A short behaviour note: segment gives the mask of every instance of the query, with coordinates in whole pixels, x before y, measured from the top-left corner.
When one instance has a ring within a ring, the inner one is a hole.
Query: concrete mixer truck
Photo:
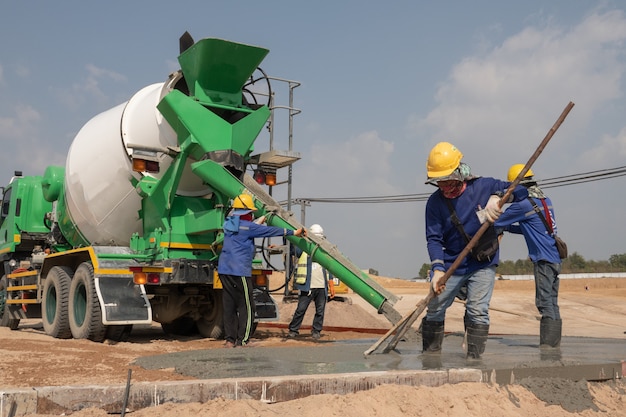
[[[65,166],[48,166],[42,176],[24,176],[18,172],[4,189],[0,217],[0,261],[3,267],[0,283],[0,325],[17,329],[22,318],[41,318],[45,333],[56,338],[73,338],[100,341],[107,339],[122,340],[135,324],[160,323],[167,333],[182,334],[197,331],[204,337],[221,338],[222,332],[221,286],[216,272],[223,236],[222,227],[233,197],[246,192],[254,196],[258,216],[265,216],[269,225],[293,229],[302,226],[285,210],[246,171],[254,161],[254,142],[274,111],[246,87],[269,50],[219,39],[203,39],[195,43],[187,32],[180,39],[179,69],[164,82],[144,87],[124,103],[94,117],[79,130],[68,151]],[[394,323],[402,317],[392,307],[397,298],[371,280],[323,238],[289,236],[289,243],[300,247]],[[277,311],[262,268],[256,268],[258,285],[255,289],[257,320],[276,319]]]

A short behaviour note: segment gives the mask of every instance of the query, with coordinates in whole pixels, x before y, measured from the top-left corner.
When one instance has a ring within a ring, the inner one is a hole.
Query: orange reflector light
[[[277,182],[276,173],[274,172],[266,172],[265,177],[265,184],[269,186],[275,186]]]
[[[153,284],[160,284],[160,272],[145,272],[143,267],[138,266],[128,267],[133,273],[133,282],[138,285]]]
[[[138,172],[145,172],[145,160],[137,159],[133,159],[132,161],[133,167],[133,171]]]
[[[255,285],[264,287],[268,285],[268,279],[266,275],[258,275],[254,277],[255,279]]]
[[[133,275],[133,282],[138,285],[143,285],[147,283],[147,274],[144,272],[139,272],[134,272]]]
[[[133,158],[133,171],[138,172],[145,172],[158,173],[160,170],[159,163],[156,161],[152,161],[143,159]]]

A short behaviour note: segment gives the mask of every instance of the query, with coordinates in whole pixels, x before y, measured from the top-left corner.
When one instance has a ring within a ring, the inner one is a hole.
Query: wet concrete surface
[[[564,337],[560,349],[539,349],[537,336],[503,335],[490,335],[483,358],[479,360],[466,360],[462,347],[462,334],[448,334],[445,338],[441,355],[421,354],[421,347],[415,342],[399,342],[395,351],[363,355],[378,339],[363,339],[331,341],[287,343],[283,346],[209,349],[172,353],[138,358],[134,364],[149,369],[172,369],[190,378],[184,381],[147,382],[133,383],[128,385],[71,387],[61,386],[6,390],[0,393],[0,417],[17,416],[34,413],[62,415],[95,405],[116,415],[124,406],[131,411],[166,403],[205,402],[216,398],[233,399],[254,399],[264,402],[280,402],[317,394],[345,394],[370,389],[381,384],[392,384],[437,386],[462,382],[472,382],[505,384],[523,382],[524,378],[560,378],[572,381],[600,381],[623,378],[625,370],[626,344],[623,339]],[[10,411],[9,405],[17,407],[15,414]]]
[[[399,342],[395,350],[387,353],[374,352],[365,357],[365,353],[378,339],[345,340],[329,342],[319,341],[315,346],[290,344],[283,347],[257,347],[212,349],[181,352],[140,358],[134,363],[147,369],[174,368],[176,373],[199,379],[266,377],[297,375],[313,375],[391,371],[421,370],[477,369],[483,371],[484,379],[499,383],[511,383],[525,377],[557,377],[575,380],[604,380],[622,377],[625,367],[623,362],[626,358],[626,345],[625,340],[571,337],[563,337],[560,348],[539,349],[537,336],[511,335],[490,335],[483,358],[479,360],[466,359],[462,346],[462,334],[447,334],[444,340],[442,354],[421,354],[421,346],[414,342]]]

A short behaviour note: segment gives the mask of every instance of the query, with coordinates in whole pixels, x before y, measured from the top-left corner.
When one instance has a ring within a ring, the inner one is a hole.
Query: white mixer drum
[[[129,101],[96,116],[86,123],[76,136],[68,152],[65,175],[65,194],[66,208],[73,224],[90,244],[128,246],[132,234],[136,232],[142,234],[142,223],[138,213],[141,208],[141,199],[133,185],[132,179],[139,180],[143,174],[158,177],[171,165],[172,158],[162,153],[157,154],[160,160],[160,174],[133,173],[130,157],[133,149],[127,148],[128,144],[157,148],[178,145],[175,133],[155,107],[170,90],[180,76],[171,78],[167,83],[159,83],[148,86],[139,91]],[[176,194],[199,196],[211,192],[191,171],[188,163]]]

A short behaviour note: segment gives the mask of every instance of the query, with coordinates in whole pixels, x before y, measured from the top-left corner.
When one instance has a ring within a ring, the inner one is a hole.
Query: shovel
[[[430,301],[436,296],[431,285],[429,294],[422,300],[418,302],[414,310],[410,312],[399,320],[391,329],[367,350],[364,353],[365,357],[375,351],[387,340],[387,344],[382,348],[382,353],[387,353],[395,348],[398,342],[417,319],[427,306]],[[514,190],[542,152],[552,137],[563,122],[574,105],[574,102],[569,102],[555,123],[523,168],[509,187],[499,203],[500,208],[509,198]],[[481,237],[490,225],[490,221],[485,221],[476,233],[471,239],[442,277],[442,286],[443,286],[476,244]]]

